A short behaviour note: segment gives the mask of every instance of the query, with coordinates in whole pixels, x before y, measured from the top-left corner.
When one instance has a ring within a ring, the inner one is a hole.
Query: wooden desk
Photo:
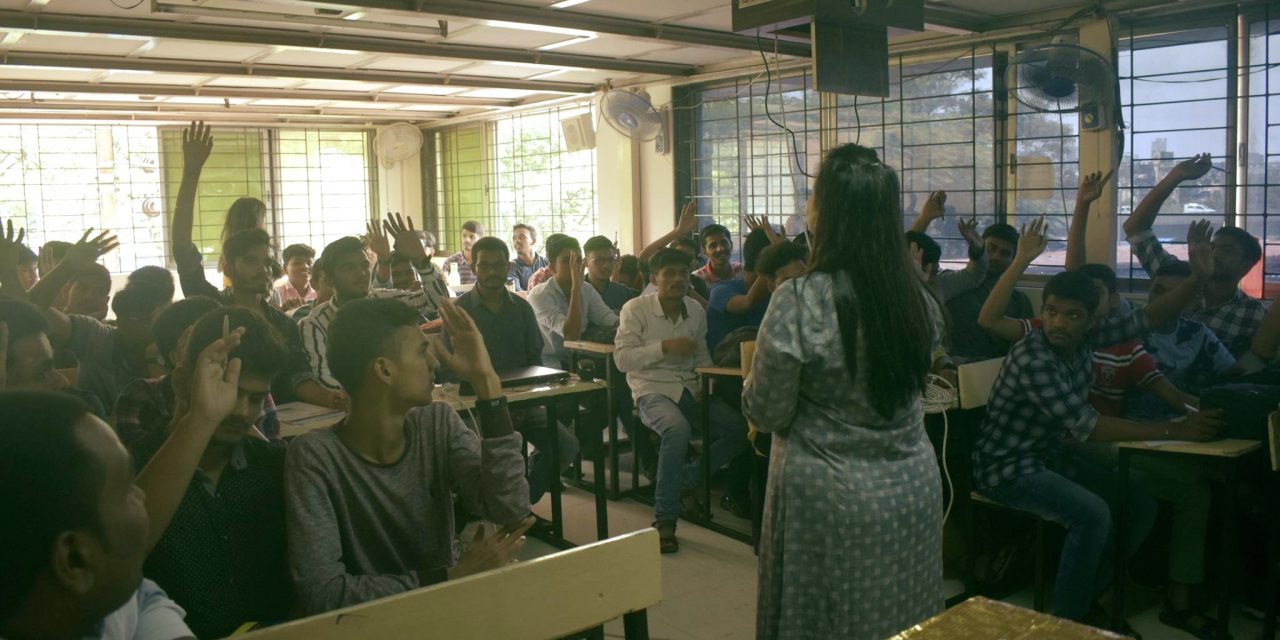
[[[1229,561],[1235,514],[1235,487],[1237,480],[1237,461],[1263,447],[1259,441],[1224,439],[1209,442],[1138,441],[1117,443],[1119,479],[1118,503],[1116,509],[1115,577],[1113,581],[1114,605],[1112,629],[1120,629],[1124,616],[1124,594],[1127,575],[1127,532],[1129,467],[1132,455],[1147,454],[1196,456],[1207,462],[1216,462],[1224,468],[1227,490],[1221,493],[1224,503],[1220,518],[1219,555],[1220,559],[1218,628],[1217,637],[1224,638],[1228,637],[1231,596],[1231,573],[1227,568],[1233,565]]]
[[[712,428],[710,414],[711,384],[713,379],[736,379],[741,381],[744,377],[741,367],[712,367],[699,367],[695,369],[699,379],[701,394],[699,405],[699,419],[703,445],[703,449],[700,459],[700,464],[702,479],[703,507],[702,522],[693,521],[701,526],[751,545],[752,535],[712,522],[711,505],[711,479],[712,473],[710,457],[710,450],[712,442]]]
[[[1085,625],[982,597],[974,597],[894,636],[889,640],[986,640],[992,638],[1011,640],[1086,640],[1119,639],[1121,636]]]
[[[565,348],[571,351],[604,355],[611,355],[615,352],[616,348],[614,344],[583,341],[566,341],[563,343]]]
[[[557,405],[559,401],[583,394],[608,392],[608,384],[602,381],[584,381],[572,376],[566,383],[544,383],[530,386],[505,389],[508,406],[513,409],[543,406],[547,413],[548,428],[557,429]],[[345,413],[299,403],[290,403],[277,408],[280,415],[280,433],[282,437],[292,438],[311,430],[333,426],[345,418]],[[553,480],[550,490],[552,502],[552,544],[566,548],[574,545],[563,539],[563,520],[560,483]],[[608,519],[604,473],[596,473],[594,492],[596,501],[597,540],[608,539]],[[433,397],[435,401],[448,403],[456,412],[463,413],[474,409],[476,398],[472,396],[460,396],[456,385],[436,386]],[[558,436],[549,439],[553,467],[558,472],[560,468]],[[603,446],[595,446],[596,455],[593,461],[597,469],[604,469]],[[600,435],[598,430],[586,428],[585,432]]]

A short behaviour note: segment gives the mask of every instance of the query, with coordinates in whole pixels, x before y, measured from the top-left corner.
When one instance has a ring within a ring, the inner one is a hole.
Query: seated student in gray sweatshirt
[[[350,397],[350,412],[340,424],[301,435],[289,446],[285,466],[287,528],[291,573],[301,613],[308,616],[505,565],[520,547],[523,533],[532,523],[519,434],[514,433],[503,392],[476,325],[466,313],[445,300],[441,311],[455,351],[451,355],[439,341],[429,341],[419,328],[419,313],[398,299],[362,299],[345,303],[330,326],[328,340],[329,369]],[[479,434],[467,428],[451,406],[432,401],[434,372],[444,365],[475,386]],[[499,532],[472,542],[460,559],[455,555],[453,495],[457,493],[476,514],[503,527]]]

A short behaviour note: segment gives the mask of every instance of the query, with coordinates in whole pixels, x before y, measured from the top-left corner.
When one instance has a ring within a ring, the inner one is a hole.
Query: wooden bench
[[[623,616],[626,640],[648,640],[646,609],[661,600],[661,577],[657,530],[648,529],[407,593],[357,605],[254,632],[242,637],[258,640],[341,640],[424,638],[456,640],[546,640],[583,632]]]

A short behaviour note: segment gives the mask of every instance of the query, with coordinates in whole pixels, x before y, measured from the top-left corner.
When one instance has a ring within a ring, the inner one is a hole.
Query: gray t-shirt
[[[429,584],[455,562],[453,494],[458,494],[475,514],[504,526],[524,519],[530,511],[519,433],[484,439],[466,426],[450,406],[440,402],[411,410],[405,417],[406,446],[402,459],[392,465],[378,465],[364,460],[340,440],[335,428],[310,431],[292,442],[286,455],[285,478],[288,543],[292,578],[303,615],[312,615],[399,593]]]

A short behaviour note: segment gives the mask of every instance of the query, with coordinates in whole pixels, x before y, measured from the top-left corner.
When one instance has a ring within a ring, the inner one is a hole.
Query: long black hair
[[[929,296],[918,276],[911,269],[904,235],[898,176],[893,169],[880,162],[875,150],[848,143],[830,151],[821,165],[814,190],[817,218],[812,247],[811,271],[831,274],[839,327],[849,375],[855,380],[860,371],[866,374],[870,403],[885,419],[920,396],[932,363],[933,324],[925,297]],[[859,331],[865,359],[859,360]]]

